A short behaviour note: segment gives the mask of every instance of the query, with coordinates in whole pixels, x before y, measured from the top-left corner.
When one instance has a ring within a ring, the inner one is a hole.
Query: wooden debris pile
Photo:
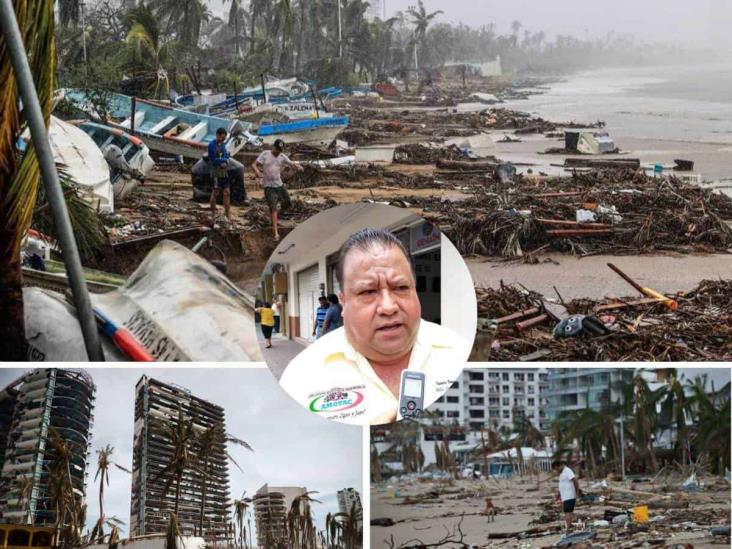
[[[494,182],[486,183],[476,197],[460,202],[433,202],[431,217],[462,253],[516,258],[539,249],[548,249],[583,256],[599,254],[634,254],[665,251],[684,252],[732,252],[732,198],[723,194],[685,183],[675,178],[653,178],[638,172],[622,172],[612,171],[577,174],[570,178],[557,178],[540,181],[519,178],[508,186]]]
[[[479,330],[471,361],[522,361],[539,359],[549,361],[725,361],[732,360],[732,280],[704,280],[692,291],[669,296],[678,307],[674,310],[667,305],[671,300],[632,297],[597,301],[585,299],[565,303],[567,313],[592,315],[600,320],[610,332],[606,335],[592,336],[583,335],[558,339],[553,336],[554,323],[548,314],[545,321],[520,329],[525,319],[539,317],[546,308],[549,301],[534,293],[527,293],[515,287],[504,286],[497,290],[478,289],[479,309]]]

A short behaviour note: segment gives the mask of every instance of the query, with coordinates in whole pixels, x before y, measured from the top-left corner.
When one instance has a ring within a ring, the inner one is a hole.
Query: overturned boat
[[[198,159],[206,152],[208,143],[214,140],[217,129],[223,128],[228,131],[227,148],[232,156],[239,152],[248,142],[256,145],[261,142],[250,132],[252,125],[246,122],[211,116],[165,106],[149,101],[113,93],[110,102],[110,113],[114,120],[107,120],[106,125],[120,129],[140,138],[150,149],[161,153],[193,159]],[[103,117],[89,100],[84,92],[77,90],[63,90],[64,96],[93,118],[104,122]]]
[[[254,324],[254,300],[239,289],[212,264],[176,242],[165,240],[157,245],[122,286],[103,294],[90,295],[95,313],[117,327],[126,330],[140,349],[158,361],[262,361]],[[29,359],[51,361],[83,361],[87,359],[83,338],[74,307],[69,304],[63,294],[37,288],[24,288],[26,332],[30,343]],[[102,340],[107,360],[123,361],[132,358],[105,336]]]
[[[92,138],[81,129],[71,124],[52,116],[49,128],[49,139],[55,162],[74,182],[84,198],[89,201],[94,209],[103,212],[114,212],[114,194],[108,165],[102,152]],[[26,132],[19,144],[20,150],[25,150],[30,133]]]
[[[126,133],[120,129],[89,121],[74,121],[73,124],[89,135],[102,152],[109,166],[114,195],[116,200],[122,200],[135,190],[153,168],[155,164],[148,148],[141,139]]]
[[[257,131],[258,137],[262,139],[265,144],[272,144],[275,140],[279,139],[289,144],[297,143],[315,146],[328,146],[349,124],[349,116],[333,116],[324,118],[299,120],[283,123],[260,125]]]

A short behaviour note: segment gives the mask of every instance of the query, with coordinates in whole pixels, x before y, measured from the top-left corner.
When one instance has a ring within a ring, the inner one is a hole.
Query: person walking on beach
[[[323,327],[329,306],[328,299],[324,296],[319,297],[319,306],[316,311],[313,332],[313,336],[318,340],[323,334]]]
[[[343,325],[342,314],[342,307],[339,302],[338,297],[334,294],[327,295],[328,307],[323,324],[322,335],[324,335],[339,328]]]
[[[291,161],[284,153],[284,142],[278,138],[274,143],[271,150],[262,152],[252,165],[253,169],[258,180],[262,180],[265,196],[270,212],[274,240],[279,242],[280,238],[278,228],[279,214],[280,210],[286,210],[290,204],[290,199],[281,177],[281,170],[283,166],[290,166],[302,173],[303,169],[299,163]]]
[[[210,199],[210,205],[212,217],[212,224],[215,223],[216,213],[216,205],[220,190],[223,190],[223,202],[225,214],[228,221],[231,221],[230,212],[230,189],[231,183],[228,174],[228,162],[230,156],[226,146],[227,131],[223,128],[217,128],[215,139],[210,142],[208,146],[208,157],[212,167],[211,172],[214,183]]]
[[[262,334],[263,334],[266,344],[265,348],[272,348],[272,334],[275,322],[274,312],[269,302],[265,302],[263,306],[255,309],[255,312],[260,314],[261,322],[260,320]]]
[[[570,467],[564,462],[560,460],[557,460],[552,463],[552,469],[558,476],[558,489],[557,500],[561,502],[563,512],[567,531],[571,529],[574,516],[574,510],[577,498],[581,493],[576,475]]]

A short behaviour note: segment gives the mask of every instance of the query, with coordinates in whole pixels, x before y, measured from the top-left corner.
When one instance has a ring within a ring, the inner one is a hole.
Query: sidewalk
[[[278,381],[284,372],[291,359],[304,350],[305,346],[295,341],[288,339],[281,334],[273,334],[272,341],[272,348],[266,349],[264,344],[264,340],[259,323],[256,326],[258,339],[263,356],[269,368]]]

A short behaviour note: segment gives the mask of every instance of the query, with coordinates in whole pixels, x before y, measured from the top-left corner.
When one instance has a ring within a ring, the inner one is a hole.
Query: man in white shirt
[[[552,469],[558,476],[558,491],[557,498],[561,503],[565,518],[566,529],[570,531],[574,516],[573,515],[577,497],[582,493],[576,476],[566,463],[560,460],[557,460],[552,463]]]
[[[421,311],[411,259],[399,240],[386,230],[364,229],[348,239],[341,248],[336,273],[341,290],[343,327],[330,332],[308,347],[290,362],[280,381],[286,391],[311,411],[332,419],[354,424],[379,424],[396,421],[401,376],[404,369],[425,373],[424,407],[441,396],[460,373],[470,352],[470,342],[449,330],[421,319]]]
[[[285,143],[280,139],[276,139],[270,151],[263,151],[251,166],[257,178],[262,180],[266,200],[270,210],[274,240],[279,242],[278,221],[280,209],[287,209],[290,204],[290,199],[281,177],[281,170],[283,166],[289,166],[302,172],[303,168],[299,163],[291,161],[283,152]]]

